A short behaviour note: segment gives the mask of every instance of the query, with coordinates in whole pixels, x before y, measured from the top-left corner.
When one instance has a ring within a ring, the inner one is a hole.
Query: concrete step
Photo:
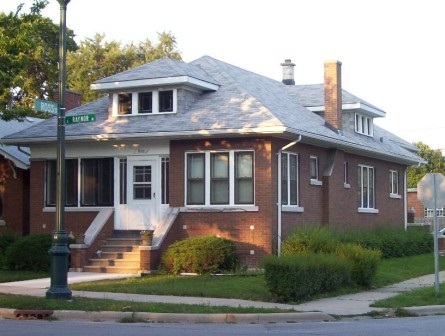
[[[89,265],[87,266],[95,266],[106,267],[110,266],[123,267],[133,267],[135,268],[140,266],[140,262],[139,259],[134,260],[120,259],[90,259],[89,261]]]
[[[106,242],[107,245],[140,245],[142,241],[141,238],[137,237],[138,238],[108,238]]]
[[[140,255],[139,251],[137,249],[136,251],[130,252],[110,252],[102,251],[101,255],[100,255],[99,259],[123,259],[132,260],[139,259]]]
[[[99,266],[85,266],[84,269],[85,272],[104,273],[108,273],[129,274],[138,274],[139,272],[139,267],[127,267],[109,266],[105,267]]]
[[[100,251],[105,252],[117,252],[115,253],[124,252],[135,252],[139,251],[139,249],[138,245],[117,245],[105,244],[100,247]]]

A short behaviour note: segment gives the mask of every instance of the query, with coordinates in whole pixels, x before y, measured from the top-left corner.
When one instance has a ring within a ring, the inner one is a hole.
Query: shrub
[[[356,244],[348,243],[343,244],[339,244],[336,251],[336,255],[337,255],[351,261],[352,265],[351,275],[354,282],[359,285],[369,287],[376,273],[377,267],[381,257],[381,252],[377,250],[368,249]]]
[[[297,229],[283,241],[281,250],[283,255],[287,255],[299,253],[307,254],[310,253],[331,253],[335,250],[338,243],[338,239],[334,231],[326,227],[316,227],[314,228],[305,227]]]
[[[432,252],[433,250],[434,241],[432,235],[427,231],[415,228],[411,228],[406,231],[402,228],[398,228],[387,225],[383,225],[375,229],[351,230],[346,230],[339,236],[342,241],[356,243],[364,247],[372,249],[379,249],[382,253],[382,258],[393,258],[423,254]]]
[[[227,239],[211,236],[201,236],[188,238],[177,242],[171,245],[163,255],[161,263],[161,269],[174,274],[178,274],[182,272],[188,272],[202,274],[236,270],[239,266],[239,259],[236,250],[236,246],[234,241]]]
[[[289,302],[312,298],[316,294],[332,291],[350,282],[350,278],[352,263],[346,259],[337,257],[332,255],[307,253],[303,254],[296,254],[279,257],[273,256],[267,256],[263,260],[266,282],[269,290],[279,302]]]
[[[50,267],[50,257],[48,252],[51,246],[51,235],[36,234],[23,237],[18,239],[7,248],[5,255],[5,261],[6,265],[9,269],[16,270],[43,271],[49,271]]]
[[[0,230],[0,269],[5,268],[6,268],[6,265],[5,254],[8,247],[17,240],[18,236],[13,232],[9,230],[5,229],[1,229],[3,230]]]

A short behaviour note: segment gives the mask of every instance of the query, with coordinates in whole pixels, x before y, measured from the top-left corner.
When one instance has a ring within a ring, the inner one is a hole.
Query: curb
[[[252,314],[185,314],[163,313],[131,312],[117,312],[109,311],[97,312],[75,311],[64,310],[50,311],[8,309],[0,308],[0,318],[13,319],[44,319],[47,317],[55,318],[61,320],[79,320],[99,322],[102,321],[118,321],[124,318],[139,320],[142,322],[163,323],[211,323],[244,324],[290,323],[317,322],[334,322],[336,319],[330,315],[324,313],[316,312],[288,313]]]

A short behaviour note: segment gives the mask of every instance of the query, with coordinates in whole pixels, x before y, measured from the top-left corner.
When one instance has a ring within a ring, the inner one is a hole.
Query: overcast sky
[[[147,38],[156,43],[158,32],[170,32],[177,40],[177,46],[186,62],[206,55],[280,81],[283,73],[280,64],[285,59],[291,59],[295,65],[295,79],[297,84],[323,83],[323,63],[327,60],[338,60],[342,62],[342,76],[343,88],[385,111],[386,117],[375,120],[377,124],[411,142],[421,141],[436,149],[445,149],[445,104],[444,100],[445,60],[444,36],[445,30],[445,6],[442,0],[230,0],[220,1],[198,0],[107,0],[70,0],[67,11],[67,26],[75,31],[77,42],[103,32],[108,40],[116,40],[123,43],[138,42]],[[0,12],[15,11],[19,3],[25,3],[26,13],[32,0],[0,0]],[[60,19],[59,1],[51,0],[43,14],[58,24]]]

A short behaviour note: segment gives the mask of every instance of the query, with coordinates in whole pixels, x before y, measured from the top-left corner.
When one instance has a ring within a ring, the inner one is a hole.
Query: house
[[[7,145],[0,144],[0,228],[6,228],[16,233],[21,235],[29,233],[29,171],[30,161],[29,163],[30,152],[29,148],[21,146]],[[30,127],[42,121],[42,119],[27,117],[20,121],[14,120],[8,121],[0,120],[0,137],[15,133]]]
[[[66,232],[85,232],[85,243],[71,245],[74,268],[107,272],[117,271],[118,259],[128,252],[137,254],[136,269],[145,273],[155,269],[164,250],[174,241],[196,235],[217,235],[235,240],[243,265],[257,267],[263,255],[280,252],[280,241],[297,226],[313,224],[366,227],[387,223],[404,227],[407,215],[405,172],[406,167],[424,161],[415,154],[416,147],[374,124],[374,119],[386,116],[384,111],[342,89],[341,84],[341,62],[326,62],[324,85],[295,85],[293,73],[294,65],[289,59],[282,63],[283,81],[279,82],[212,58],[205,56],[189,63],[164,58],[92,83],[91,88],[105,95],[100,99],[72,110],[70,116],[96,114],[96,122],[66,125]],[[31,232],[51,232],[54,228],[55,194],[56,121],[52,118],[36,126],[1,139],[7,144],[24,145],[31,147]],[[121,244],[124,236],[145,229],[154,229],[153,245],[114,251],[112,255],[109,247]],[[130,271],[130,259],[126,259],[119,270]],[[104,262],[92,269],[93,258]]]

